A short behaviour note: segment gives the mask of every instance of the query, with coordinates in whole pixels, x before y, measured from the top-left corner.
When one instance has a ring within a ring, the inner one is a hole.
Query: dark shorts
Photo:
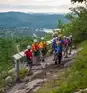
[[[58,59],[60,65],[62,57],[62,52],[58,53],[55,53],[55,61],[56,63]]]
[[[33,64],[31,59],[27,59],[27,65],[31,67],[32,67]]]
[[[41,50],[43,56],[45,56],[47,53],[47,49],[45,47],[43,50],[42,48],[42,52]]]

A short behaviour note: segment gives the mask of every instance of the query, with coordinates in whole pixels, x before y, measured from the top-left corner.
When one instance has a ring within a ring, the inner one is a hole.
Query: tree
[[[75,40],[75,42],[80,42],[84,40],[87,40],[87,20],[86,22],[87,18],[87,9],[83,7],[77,7],[75,8],[71,8],[72,11],[70,15],[69,13],[68,19],[70,19],[70,23],[66,24],[63,26],[64,32],[64,34],[69,35],[71,32]],[[74,15],[72,18],[72,13]]]
[[[61,29],[63,26],[63,24],[61,20],[58,20],[57,28]]]

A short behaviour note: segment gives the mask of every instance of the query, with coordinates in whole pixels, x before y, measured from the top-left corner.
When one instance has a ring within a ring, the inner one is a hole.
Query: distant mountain
[[[25,27],[26,28],[27,27],[35,29],[40,28],[45,28],[49,29],[52,28],[56,28],[57,23],[58,19],[62,20],[63,23],[67,23],[68,21],[65,17],[65,15],[63,14],[33,14],[32,12],[32,14],[17,12],[7,12],[3,13],[0,13],[0,28],[18,28]]]

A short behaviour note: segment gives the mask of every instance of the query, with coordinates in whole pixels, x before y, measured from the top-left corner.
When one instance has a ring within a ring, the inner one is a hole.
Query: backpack
[[[68,44],[68,40],[64,40],[64,45],[66,46]]]

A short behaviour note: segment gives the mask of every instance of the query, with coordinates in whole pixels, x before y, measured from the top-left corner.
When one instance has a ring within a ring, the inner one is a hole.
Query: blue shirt
[[[62,52],[62,48],[59,44],[57,47],[56,45],[55,52],[57,53],[61,53]]]

